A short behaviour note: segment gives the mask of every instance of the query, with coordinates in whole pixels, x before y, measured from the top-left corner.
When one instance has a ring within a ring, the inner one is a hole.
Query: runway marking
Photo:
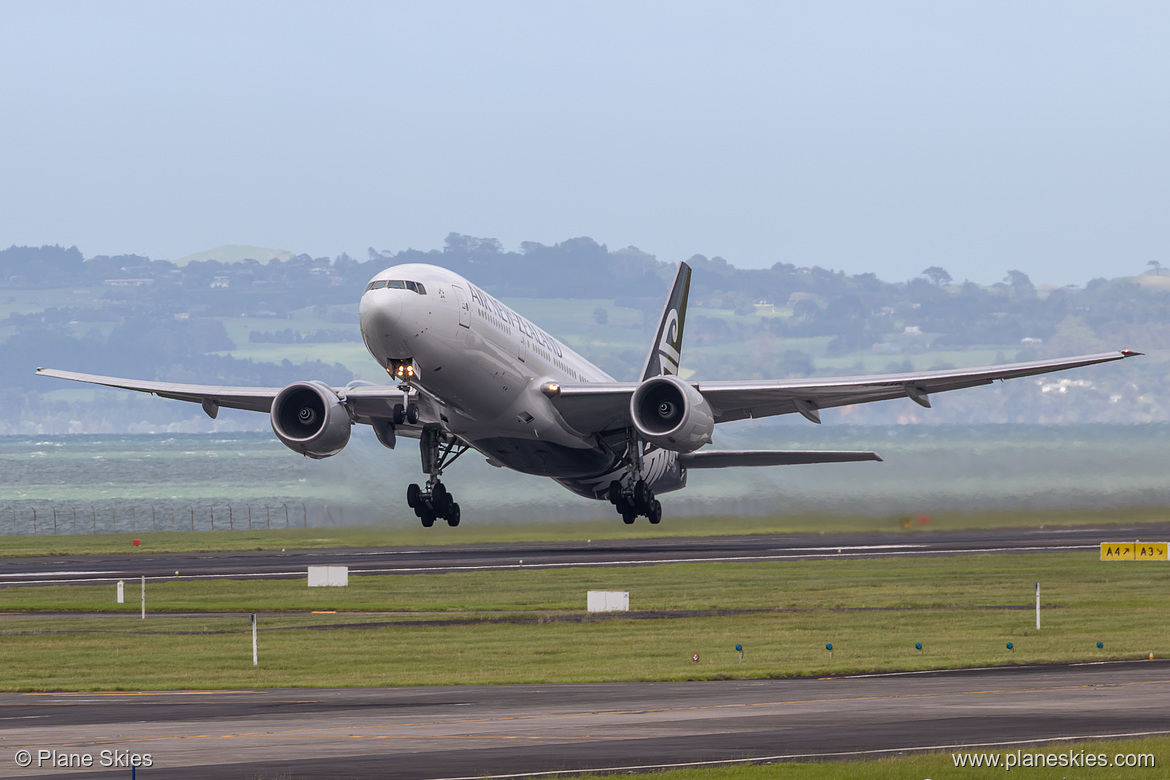
[[[125,691],[103,692],[27,692],[20,695],[27,696],[57,696],[62,697],[79,696],[110,697],[133,696],[198,696],[242,694],[257,694],[259,690],[249,689],[234,690],[156,691]]]
[[[118,572],[110,571],[37,571],[39,572],[17,573],[7,573],[2,576],[16,578],[38,576],[59,576],[82,575],[114,575]]]
[[[494,564],[354,569],[349,573],[356,575],[367,574],[480,571],[505,571],[509,570],[635,566],[685,563],[775,561],[779,560],[834,559],[923,555],[955,555],[1017,552],[1097,550],[1099,544],[976,548],[964,549],[939,549],[923,544],[924,549],[906,549],[899,545],[897,550],[868,549],[859,547],[801,548],[797,549],[827,550],[823,553],[740,556],[713,556],[705,557],[559,562],[541,562]],[[237,579],[275,577],[304,577],[304,569],[294,571],[199,574],[175,576],[171,575],[147,575],[146,580],[163,581],[211,579]],[[50,576],[57,573],[0,574],[0,584],[36,585],[93,582],[110,582],[136,575],[119,575],[107,577],[84,577],[4,582],[2,578],[13,576]],[[828,551],[842,549],[841,554]]]
[[[1043,738],[1039,739],[981,743],[970,743],[907,747],[827,753],[805,753],[745,758],[630,766],[590,767],[535,772],[441,778],[434,780],[502,780],[510,778],[544,777],[570,774],[624,772],[636,772],[665,769],[774,762],[805,758],[836,759],[862,756],[909,752],[933,752],[949,750],[1030,745],[1103,739],[1118,739],[1168,735],[1170,731],[1150,731],[1125,733]]]
[[[352,739],[401,740],[520,740],[571,742],[576,741],[627,741],[652,739],[646,736],[599,736],[587,735],[577,736],[557,735],[511,735],[489,734],[433,735],[422,737],[415,735],[360,735],[352,734],[348,737]]]
[[[917,670],[891,671],[887,672],[832,675],[816,678],[823,680],[836,680],[892,677],[931,674],[943,674],[959,672],[987,672],[1047,668],[1048,664],[1026,664],[1022,665],[948,668]],[[1072,667],[1125,664],[1130,665],[1144,662],[1129,659],[1089,662],[1071,662],[1064,665]],[[1167,659],[1157,659],[1163,662]]]

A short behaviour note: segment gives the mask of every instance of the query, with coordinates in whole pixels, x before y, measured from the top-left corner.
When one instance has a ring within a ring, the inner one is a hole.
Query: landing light
[[[555,382],[547,382],[541,387],[541,391],[549,398],[554,398],[558,396],[561,390],[560,385]]]

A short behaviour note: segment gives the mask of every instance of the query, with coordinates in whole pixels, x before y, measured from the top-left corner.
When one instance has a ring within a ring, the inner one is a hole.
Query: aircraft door
[[[459,316],[459,326],[466,328],[470,328],[470,304],[468,296],[465,290],[460,285],[453,285],[458,304]]]

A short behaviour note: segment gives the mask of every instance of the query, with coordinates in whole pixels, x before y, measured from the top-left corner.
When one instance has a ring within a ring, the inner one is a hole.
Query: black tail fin
[[[690,267],[685,263],[680,263],[672,288],[659,322],[654,341],[650,349],[640,379],[643,381],[652,377],[663,375],[676,375],[681,357],[682,342],[691,273]]]

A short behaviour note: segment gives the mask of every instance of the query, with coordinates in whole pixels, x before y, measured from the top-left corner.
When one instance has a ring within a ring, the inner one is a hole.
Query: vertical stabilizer
[[[659,322],[654,341],[647,357],[640,379],[643,381],[652,377],[664,375],[677,375],[681,354],[683,331],[692,269],[685,263],[680,263],[668,298]]]

